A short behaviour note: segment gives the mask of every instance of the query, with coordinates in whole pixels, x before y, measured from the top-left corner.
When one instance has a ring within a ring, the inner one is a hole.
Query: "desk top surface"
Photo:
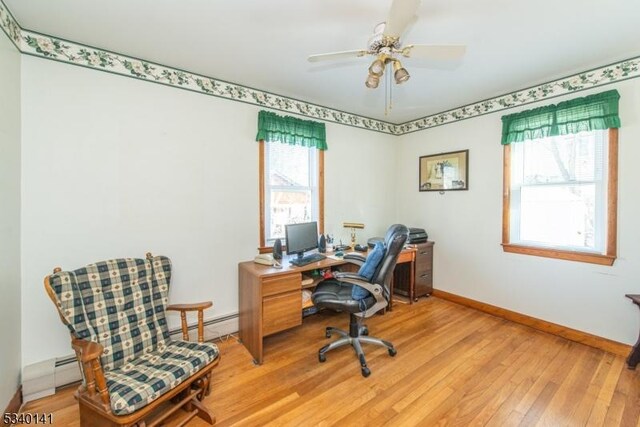
[[[283,259],[281,260],[282,268],[276,268],[269,266],[256,263],[252,261],[247,261],[239,263],[239,268],[248,270],[252,274],[258,276],[271,276],[287,274],[327,268],[345,264],[349,261],[333,257],[333,253],[327,253],[327,258],[319,261],[311,263],[301,267],[289,264],[289,259],[294,258],[283,254]]]
[[[335,266],[343,265],[349,262],[341,258],[335,257],[333,252],[328,252],[324,255],[328,257],[320,261],[311,263],[301,267],[289,264],[289,258],[294,258],[283,254],[283,259],[281,260],[282,268],[276,268],[269,266],[256,263],[251,261],[240,262],[238,265],[240,269],[246,270],[253,275],[261,277],[264,276],[274,276],[295,273],[300,273],[312,270],[328,268]],[[401,252],[416,252],[416,247],[407,247]],[[367,253],[355,252],[366,257]]]

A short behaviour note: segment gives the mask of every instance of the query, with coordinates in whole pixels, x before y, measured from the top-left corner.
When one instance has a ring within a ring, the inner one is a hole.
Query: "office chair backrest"
[[[386,250],[384,258],[379,264],[377,269],[373,277],[372,283],[379,284],[383,286],[385,290],[385,294],[388,295],[390,281],[399,255],[402,250],[407,239],[409,230],[406,226],[399,224],[390,225],[385,237],[385,244]]]

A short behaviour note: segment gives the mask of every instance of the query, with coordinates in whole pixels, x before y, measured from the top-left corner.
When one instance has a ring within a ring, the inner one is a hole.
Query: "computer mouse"
[[[341,251],[336,251],[334,255],[338,257],[343,257],[344,255],[345,254]]]

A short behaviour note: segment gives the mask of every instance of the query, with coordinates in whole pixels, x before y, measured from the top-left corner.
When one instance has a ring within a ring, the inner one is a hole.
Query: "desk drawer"
[[[430,246],[426,247],[418,247],[415,262],[416,266],[416,271],[423,271],[428,269],[432,269],[433,261],[433,248]]]
[[[423,296],[430,295],[433,291],[433,274],[431,270],[429,270],[416,275],[414,294],[414,297],[417,298]]]
[[[262,281],[262,291],[263,297],[279,294],[290,291],[301,290],[301,273],[295,273],[295,274],[280,276],[265,278]]]
[[[263,335],[265,336],[291,328],[302,324],[302,305],[301,294],[300,290],[269,297],[263,298]]]

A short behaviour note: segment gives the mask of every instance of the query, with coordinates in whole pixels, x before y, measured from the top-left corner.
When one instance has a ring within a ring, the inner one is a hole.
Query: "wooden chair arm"
[[[90,397],[93,398],[98,394],[105,410],[110,410],[110,400],[106,381],[100,359],[104,349],[102,345],[98,343],[81,339],[74,338],[72,341],[72,346],[80,363],[85,381],[85,387]]]
[[[95,359],[99,359],[102,354],[104,349],[102,345],[94,342],[81,339],[72,339],[72,348],[75,350],[79,360],[84,363],[89,362]]]
[[[204,326],[203,311],[206,309],[211,307],[213,303],[210,301],[205,302],[188,304],[175,304],[167,306],[166,310],[175,311],[179,311],[181,316],[181,323],[183,338],[183,340],[188,341],[189,339],[188,328],[186,314],[189,311],[198,311],[198,342],[200,343],[204,342]]]
[[[177,311],[190,311],[203,310],[211,307],[213,304],[210,300],[205,302],[194,303],[188,304],[174,304],[167,306],[166,310]]]

